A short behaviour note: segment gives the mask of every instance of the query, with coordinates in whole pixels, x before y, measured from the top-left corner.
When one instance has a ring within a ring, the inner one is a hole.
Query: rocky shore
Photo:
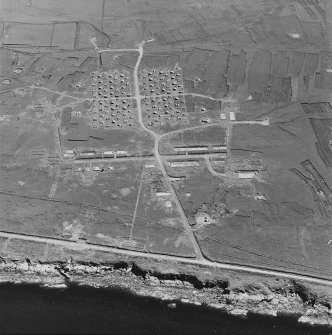
[[[33,284],[56,288],[65,288],[72,284],[100,288],[114,287],[124,289],[143,297],[151,297],[168,302],[169,308],[176,308],[178,303],[208,306],[233,315],[245,317],[250,313],[273,316],[287,315],[297,318],[298,322],[315,325],[323,325],[332,328],[332,312],[331,308],[332,298],[331,287],[316,286],[290,280],[256,276],[228,271],[221,273],[212,273],[203,268],[198,269],[193,267],[181,268],[181,272],[173,266],[176,264],[151,264],[145,261],[107,261],[102,265],[83,262],[79,263],[74,261],[44,263],[29,260],[1,258],[0,271],[0,283]]]

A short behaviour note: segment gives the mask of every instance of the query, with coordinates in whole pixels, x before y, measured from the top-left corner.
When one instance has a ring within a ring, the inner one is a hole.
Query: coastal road
[[[26,241],[43,242],[48,244],[62,246],[71,249],[84,251],[85,250],[94,250],[108,252],[121,256],[126,256],[143,258],[148,259],[153,259],[157,261],[169,261],[177,263],[179,265],[192,265],[210,267],[213,269],[219,269],[244,272],[255,275],[260,275],[279,278],[283,278],[293,280],[304,281],[310,283],[323,285],[332,287],[332,280],[327,278],[326,279],[317,277],[310,275],[303,275],[290,272],[267,269],[263,269],[252,266],[214,262],[204,259],[192,259],[179,256],[174,256],[159,254],[148,253],[117,248],[86,243],[62,240],[51,238],[34,236],[15,233],[4,232],[0,232],[0,237],[11,239],[17,238]]]

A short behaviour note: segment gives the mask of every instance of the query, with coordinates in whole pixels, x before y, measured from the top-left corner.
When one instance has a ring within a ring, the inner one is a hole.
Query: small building
[[[81,112],[79,111],[72,111],[71,113],[71,117],[74,118],[76,116],[81,116]]]
[[[243,171],[238,171],[236,172],[236,176],[240,179],[251,179],[255,177],[258,173],[258,171],[256,170],[241,170]]]
[[[211,122],[211,119],[207,118],[205,118],[201,119],[202,124],[203,123],[207,123],[207,124]]]
[[[215,165],[219,165],[217,166],[223,165],[225,164],[225,160],[223,159],[215,159],[211,160],[211,163]]]
[[[186,152],[187,150],[187,148],[185,147],[175,147],[174,150],[178,152]]]
[[[235,113],[233,112],[229,112],[229,115],[230,121],[236,121]]]
[[[181,152],[198,153],[203,153],[208,151],[208,147],[206,146],[197,146],[193,147],[176,147],[173,149],[177,152]]]
[[[103,156],[107,158],[111,157],[115,157],[114,156],[116,152],[114,151],[104,151],[103,154]]]
[[[78,153],[77,156],[78,159],[90,159],[95,158],[95,152],[81,152],[83,153]]]
[[[65,153],[63,156],[64,158],[69,159],[73,158],[76,156],[72,153],[73,154],[69,153]]]
[[[179,181],[184,180],[187,178],[185,176],[182,176],[178,177],[171,177],[169,178],[173,181]]]
[[[195,147],[187,147],[187,151],[189,152],[208,151],[208,147],[206,146],[202,147],[204,146],[197,146]]]
[[[226,145],[221,145],[219,146],[213,146],[212,148],[212,152],[227,152],[228,148]]]
[[[199,162],[197,161],[171,161],[173,162],[169,162],[171,168],[188,167],[197,167],[199,166]]]
[[[156,192],[156,195],[159,197],[167,197],[171,196],[171,193],[169,192]]]
[[[126,151],[117,151],[115,153],[117,158],[118,157],[124,157],[128,156],[128,152]]]
[[[265,126],[269,126],[270,122],[269,123],[269,118],[267,118],[263,120],[259,120],[260,124]]]

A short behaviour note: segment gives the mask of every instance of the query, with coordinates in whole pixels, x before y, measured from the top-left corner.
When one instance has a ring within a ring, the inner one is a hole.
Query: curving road
[[[144,41],[138,44],[138,48],[139,56],[135,65],[134,70],[134,81],[135,93],[138,115],[139,122],[142,128],[147,132],[153,136],[154,142],[154,155],[158,163],[160,169],[171,194],[172,198],[176,205],[182,221],[186,232],[190,240],[195,251],[196,257],[198,259],[204,259],[202,252],[193,232],[179,200],[177,196],[171,181],[167,173],[160,154],[159,153],[159,141],[161,136],[145,126],[143,121],[141,101],[142,98],[140,94],[139,85],[138,71],[141,60],[143,56],[143,47],[145,42]]]

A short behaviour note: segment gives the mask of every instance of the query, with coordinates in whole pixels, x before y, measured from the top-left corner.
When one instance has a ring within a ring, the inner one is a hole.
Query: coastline
[[[261,317],[267,316],[276,319],[283,316],[294,318],[301,324],[316,326],[323,326],[327,329],[332,329],[331,294],[329,296],[331,289],[283,279],[263,277],[259,279],[245,274],[224,273],[223,277],[215,273],[213,277],[207,273],[200,278],[187,274],[199,269],[182,269],[182,274],[174,268],[168,267],[155,271],[158,266],[153,269],[148,264],[141,266],[131,261],[110,261],[103,265],[78,263],[74,261],[45,263],[19,259],[13,260],[3,258],[0,267],[0,285],[8,283],[20,285],[33,284],[42,288],[67,289],[73,286],[101,289],[117,289],[124,290],[142,298],[152,298],[166,303],[171,308],[177,308],[178,304],[208,308],[232,316],[246,318],[250,315]]]

